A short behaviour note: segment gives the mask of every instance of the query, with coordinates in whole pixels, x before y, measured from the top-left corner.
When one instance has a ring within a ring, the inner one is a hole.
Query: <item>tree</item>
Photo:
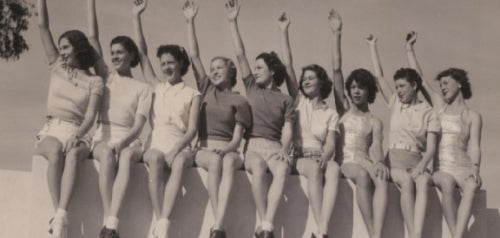
[[[21,54],[29,49],[29,48],[22,34],[24,32],[28,29],[29,23],[29,19],[31,16],[35,5],[24,0],[0,0],[0,58],[7,60],[18,60]]]

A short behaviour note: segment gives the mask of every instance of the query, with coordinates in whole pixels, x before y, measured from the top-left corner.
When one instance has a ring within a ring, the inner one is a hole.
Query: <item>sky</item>
[[[301,67],[313,63],[321,65],[331,73],[331,34],[327,19],[329,9],[334,8],[341,14],[343,21],[342,39],[343,71],[346,76],[354,69],[361,68],[372,70],[368,48],[364,39],[370,32],[377,37],[380,56],[386,78],[391,79],[396,69],[407,66],[404,44],[405,33],[413,30],[418,32],[416,52],[425,77],[432,79],[441,71],[449,67],[459,67],[468,71],[472,86],[473,96],[467,102],[470,108],[481,113],[483,118],[482,153],[483,160],[482,173],[485,188],[496,188],[494,182],[499,179],[500,161],[496,155],[500,154],[500,148],[497,143],[500,138],[500,115],[498,111],[500,80],[500,32],[498,24],[500,20],[500,2],[483,0],[431,0],[411,1],[389,0],[368,1],[352,0],[240,0],[241,6],[239,21],[240,30],[250,63],[260,52],[273,50],[280,54],[278,18],[284,10],[291,19],[290,38],[295,69],[300,73]],[[0,150],[1,154],[0,169],[7,169],[29,171],[37,132],[42,128],[46,114],[46,104],[49,80],[48,65],[40,40],[36,16],[31,19],[29,30],[25,34],[30,50],[21,56],[20,60],[13,62],[0,61]],[[156,48],[161,44],[172,43],[187,46],[187,28],[182,12],[182,0],[161,1],[150,0],[143,16],[143,26],[153,66],[157,71],[159,65],[155,56]],[[198,0],[199,11],[196,20],[196,26],[202,60],[207,68],[210,58],[220,55],[235,59],[223,0]],[[97,10],[101,41],[105,55],[105,60],[109,62],[109,42],[115,35],[133,35],[131,10],[133,0],[97,0]],[[56,40],[65,30],[76,29],[87,31],[86,1],[81,0],[50,0],[48,4],[51,31]],[[372,106],[372,112],[383,120],[387,133],[389,113],[380,95]],[[500,207],[500,194],[496,194],[491,202],[496,207]],[[194,80],[190,70],[185,79],[189,85],[194,86]],[[243,93],[243,85],[239,81],[235,89]],[[134,70],[135,77],[142,78],[140,71]],[[432,85],[438,86],[433,80]]]

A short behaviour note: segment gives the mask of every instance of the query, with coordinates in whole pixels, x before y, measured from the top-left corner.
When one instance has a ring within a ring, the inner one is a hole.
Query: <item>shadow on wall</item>
[[[177,198],[176,205],[173,212],[170,234],[173,238],[208,237],[210,229],[213,224],[213,217],[206,190],[206,172],[201,169],[188,169],[185,174],[182,191]],[[69,212],[69,238],[84,238],[97,237],[102,225],[102,208],[98,188],[98,163],[88,159],[79,166],[79,174]],[[316,227],[306,194],[306,179],[300,176],[289,176],[281,205],[278,209],[275,221],[275,237],[298,238],[309,238]],[[147,188],[148,178],[144,165],[138,165],[133,168],[133,176],[123,205],[119,230],[122,238],[151,237],[153,214]],[[236,172],[233,189],[226,215],[225,224],[228,237],[252,237],[257,219],[253,198],[251,193],[249,175],[244,172]],[[334,211],[329,227],[330,235],[341,238],[358,238],[369,237],[357,206],[354,184],[342,178],[339,183],[338,194]],[[32,237],[42,238],[49,237],[47,230],[49,220],[54,212],[47,186],[46,176],[47,162],[41,157],[35,156],[33,160],[32,183],[33,198],[32,205]],[[482,190],[477,193],[469,232],[465,237],[486,238],[486,232],[492,237],[497,237],[500,232],[500,217],[497,209],[486,209],[486,192]],[[434,238],[449,237],[448,229],[442,215],[439,195],[435,189],[430,189],[423,237]],[[400,195],[398,189],[391,184],[389,193],[383,237],[390,238],[405,238],[404,224],[400,210]]]

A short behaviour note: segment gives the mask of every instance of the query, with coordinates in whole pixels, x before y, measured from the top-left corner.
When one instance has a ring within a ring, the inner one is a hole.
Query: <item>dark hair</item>
[[[93,49],[84,33],[78,30],[70,30],[63,33],[59,38],[58,43],[64,38],[67,39],[73,48],[73,52],[75,53],[75,56],[78,61],[80,67],[86,69],[92,67],[98,59],[96,55],[95,50]]]
[[[131,67],[134,67],[138,65],[139,61],[139,51],[137,46],[133,40],[130,37],[126,36],[115,36],[111,41],[111,46],[115,44],[119,44],[125,48],[128,52],[128,53],[132,55],[132,60],[130,64]]]
[[[324,69],[324,68],[316,64],[312,64],[306,66],[302,68],[302,73],[300,78],[299,87],[300,91],[307,97],[307,96],[304,91],[302,84],[304,80],[304,75],[306,71],[313,71],[318,79],[319,83],[320,95],[322,99],[324,99],[328,97],[331,91],[333,83],[332,82],[329,78],[327,73]]]
[[[404,79],[408,81],[410,84],[415,85],[416,85],[416,89],[417,93],[420,89],[421,91],[422,83],[422,79],[416,70],[415,70],[411,68],[399,68],[401,69],[397,70],[393,77],[395,81],[400,79]]]
[[[464,99],[468,99],[472,97],[472,94],[471,87],[467,73],[465,70],[457,68],[450,68],[441,72],[437,75],[436,80],[440,80],[444,77],[448,77],[448,76],[452,78],[460,84],[460,89],[463,95]]]
[[[233,87],[236,85],[237,81],[237,69],[234,63],[231,59],[221,56],[215,56],[211,61],[211,63],[215,61],[216,60],[221,60],[228,66],[230,75],[230,86]]]
[[[158,47],[157,52],[157,57],[159,58],[164,54],[168,53],[172,55],[176,60],[182,64],[181,71],[181,76],[184,76],[187,72],[189,68],[190,64],[189,56],[188,55],[186,51],[182,46],[170,44],[166,44],[168,45],[162,45]]]
[[[274,51],[270,52],[271,53],[264,52],[260,54],[256,57],[256,60],[261,59],[263,60],[269,69],[269,70],[274,72],[273,79],[276,85],[276,86],[280,86],[284,81],[286,76],[287,78],[288,76],[285,67],[277,55]]]
[[[359,69],[353,70],[349,76],[347,78],[345,86],[346,89],[349,97],[350,98],[352,99],[351,91],[350,89],[354,81],[355,82],[360,88],[367,89],[368,93],[368,103],[372,103],[375,101],[376,95],[378,91],[376,80],[372,73],[367,70],[360,68]]]

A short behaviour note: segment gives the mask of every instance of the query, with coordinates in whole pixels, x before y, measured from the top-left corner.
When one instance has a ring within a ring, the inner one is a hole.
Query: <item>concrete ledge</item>
[[[178,199],[174,210],[170,238],[207,238],[213,220],[212,213],[205,188],[206,172],[201,169],[188,169],[184,179],[182,192]],[[102,209],[97,180],[98,163],[92,160],[86,160],[81,164],[74,194],[69,210],[69,238],[96,237],[102,225]],[[306,195],[306,179],[301,176],[290,176],[285,191],[282,202],[277,214],[275,225],[275,237],[298,238],[308,238],[315,226]],[[141,163],[134,167],[131,183],[125,199],[119,229],[122,238],[150,237],[153,216],[147,188],[148,178],[145,168]],[[228,208],[226,225],[228,237],[252,237],[257,218],[251,193],[249,175],[244,172],[237,172],[232,195]],[[341,238],[359,238],[368,237],[366,230],[356,203],[354,185],[343,178],[339,184],[339,191],[333,216],[329,228],[331,236]],[[32,215],[31,219],[32,237],[49,237],[47,232],[48,222],[54,212],[47,186],[46,175],[47,163],[43,157],[34,156],[32,175]],[[438,193],[433,188],[430,193],[425,227],[423,237],[430,238],[450,237],[447,226],[442,216]],[[389,199],[383,237],[392,238],[401,238],[406,236],[399,205],[399,191],[391,184],[389,191]],[[486,192],[482,189],[476,197],[469,233],[466,237],[487,238],[488,225],[486,203]]]

